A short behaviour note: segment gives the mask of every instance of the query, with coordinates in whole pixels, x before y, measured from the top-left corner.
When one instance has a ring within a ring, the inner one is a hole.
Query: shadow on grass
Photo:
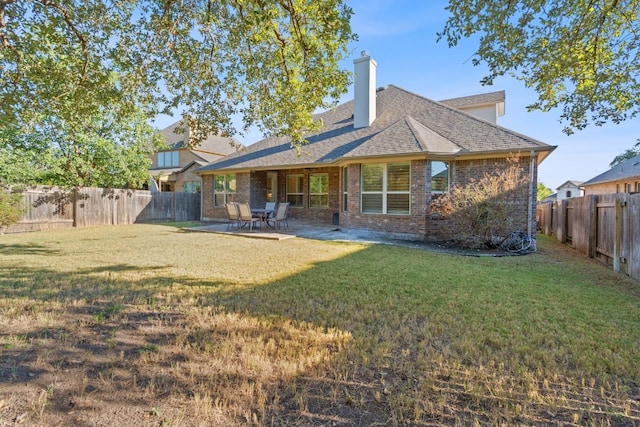
[[[60,251],[50,248],[49,246],[32,244],[0,244],[0,255],[58,255]]]
[[[616,339],[597,344],[598,336],[579,336],[581,329],[618,327],[613,309],[630,310],[620,304],[600,308],[572,291],[566,294],[557,284],[563,266],[535,278],[535,286],[515,285],[509,278],[497,279],[507,262],[528,261],[464,260],[465,274],[438,267],[446,262],[442,257],[423,253],[418,260],[405,248],[388,249],[374,246],[336,260],[317,263],[312,269],[269,283],[250,286],[165,275],[161,268],[143,268],[119,264],[64,273],[43,269],[5,268],[0,271],[0,292],[7,301],[3,317],[13,319],[1,333],[0,383],[13,410],[0,412],[0,421],[29,413],[32,421],[90,426],[91,422],[144,423],[157,416],[159,424],[181,417],[179,408],[187,408],[190,423],[214,421],[233,424],[283,425],[460,424],[552,424],[556,423],[633,425],[639,418],[636,358],[617,352],[619,367],[598,360],[616,349]],[[42,390],[54,389],[40,419],[36,410]],[[587,369],[607,371],[609,382],[579,373]],[[618,339],[636,341],[637,320]],[[595,345],[591,359],[580,359],[576,353]],[[120,279],[117,274],[139,272],[135,280]],[[610,296],[590,290],[597,301]],[[577,331],[574,337],[559,334],[566,329]],[[585,340],[584,346],[570,347],[573,340]],[[120,407],[118,418],[109,410]],[[602,325],[606,318],[613,319],[612,325]],[[583,366],[590,360],[598,366]]]

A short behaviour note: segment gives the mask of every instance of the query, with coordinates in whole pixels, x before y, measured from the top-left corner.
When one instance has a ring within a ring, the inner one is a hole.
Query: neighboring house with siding
[[[556,188],[557,193],[556,200],[564,200],[583,196],[584,192],[581,187],[582,181],[569,180],[565,182],[560,186]]]
[[[434,235],[444,223],[442,218],[431,217],[429,207],[432,197],[447,192],[454,184],[464,185],[488,173],[507,168],[509,157],[518,156],[523,169],[532,180],[532,184],[521,186],[517,213],[519,229],[535,232],[537,165],[553,151],[554,147],[499,126],[495,122],[504,110],[504,92],[466,97],[456,107],[456,99],[437,102],[392,85],[377,91],[375,82],[376,64],[368,55],[355,60],[355,99],[318,115],[324,126],[319,132],[309,135],[300,155],[290,145],[290,140],[283,137],[268,138],[197,170],[202,177],[202,220],[221,220],[226,218],[225,203],[233,201],[248,202],[253,206],[263,206],[266,201],[289,202],[291,216],[328,223],[337,218],[342,229],[362,229],[390,234],[400,238],[423,239]]]
[[[236,151],[239,144],[235,139],[217,136],[210,136],[199,144],[189,147],[189,143],[193,137],[193,132],[187,127],[180,133],[174,132],[181,123],[179,120],[161,131],[167,144],[167,148],[152,154],[152,164],[149,170],[151,175],[150,190],[155,191],[199,192],[201,188],[201,177],[194,172],[199,168]]]
[[[640,192],[640,154],[617,165],[605,172],[581,184],[585,195],[597,194],[620,193],[629,193]]]

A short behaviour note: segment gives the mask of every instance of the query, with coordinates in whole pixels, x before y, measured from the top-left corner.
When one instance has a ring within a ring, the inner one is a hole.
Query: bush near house
[[[453,242],[458,245],[469,247],[486,247],[491,248],[498,247],[511,232],[518,231],[514,219],[519,200],[521,199],[523,186],[528,187],[529,179],[520,164],[517,158],[509,158],[507,168],[493,173],[485,173],[483,177],[477,180],[473,179],[466,185],[455,185],[450,192],[435,198],[431,203],[431,210],[434,214],[447,217],[454,226],[441,227],[440,237]]]

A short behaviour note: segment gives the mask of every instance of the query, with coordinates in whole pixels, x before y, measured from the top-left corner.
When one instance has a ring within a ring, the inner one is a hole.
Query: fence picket
[[[35,187],[22,192],[24,203],[27,208],[22,220],[8,228],[5,232],[19,232],[72,227],[85,227],[101,225],[114,225],[148,221],[187,221],[200,219],[200,193],[156,192],[141,190],[82,188],[75,190],[65,190],[55,187]]]
[[[640,194],[617,193],[609,194],[593,195],[538,205],[539,230],[564,243],[569,235],[571,246],[583,254],[601,261],[621,272],[640,281]]]

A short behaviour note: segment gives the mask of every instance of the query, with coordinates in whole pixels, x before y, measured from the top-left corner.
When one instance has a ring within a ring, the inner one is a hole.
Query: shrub
[[[448,193],[431,200],[431,212],[447,219],[450,226],[441,228],[440,236],[457,244],[469,247],[479,247],[483,246],[491,248],[497,247],[511,232],[517,230],[518,215],[514,215],[522,202],[522,197],[526,197],[526,191],[522,191],[524,185],[528,187],[529,179],[523,170],[517,158],[509,158],[506,168],[494,173],[487,173],[479,180],[472,179],[467,185],[456,185]]]
[[[10,225],[19,221],[24,213],[23,199],[22,194],[10,191],[9,189],[0,188],[0,232],[4,231],[4,229]]]

